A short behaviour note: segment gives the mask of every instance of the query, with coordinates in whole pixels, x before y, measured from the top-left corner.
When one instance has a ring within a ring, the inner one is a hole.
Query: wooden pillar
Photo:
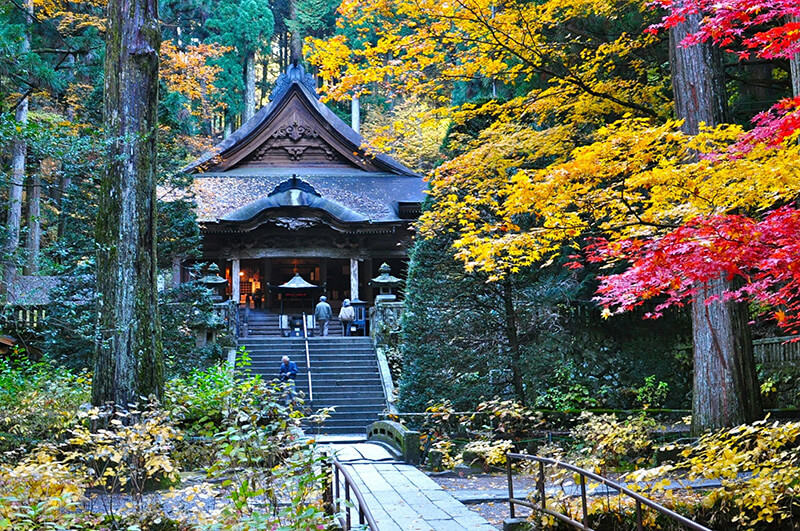
[[[181,262],[180,258],[175,257],[172,261],[172,287],[178,287],[181,283]]]
[[[370,257],[365,260],[365,267],[367,282],[375,276],[375,272],[373,268],[373,259]],[[373,289],[366,286],[365,287],[362,300],[368,301],[372,302]]]
[[[237,305],[240,301],[240,260],[241,259],[237,258],[232,259],[231,277],[231,281],[232,293],[231,298]]]
[[[320,259],[320,278],[317,284],[321,286],[325,285],[327,281],[328,259],[324,257]]]
[[[268,284],[271,283],[272,267],[272,263],[270,258],[264,258],[261,271],[262,272],[261,285],[261,290],[264,295],[264,305],[267,310],[272,307],[272,298],[274,295],[268,292]],[[281,279],[278,279],[278,284],[281,283]]]
[[[350,258],[350,295],[352,300],[359,299],[359,261],[355,258]]]
[[[357,94],[353,96],[351,102],[351,127],[356,133],[360,133],[360,104],[359,97]]]

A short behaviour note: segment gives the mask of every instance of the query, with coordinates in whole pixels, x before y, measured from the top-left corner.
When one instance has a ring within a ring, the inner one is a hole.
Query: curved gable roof
[[[417,176],[413,171],[399,162],[385,155],[368,153],[362,148],[363,138],[324,105],[307,85],[308,81],[302,66],[291,66],[279,79],[272,102],[258,111],[250,120],[214,148],[186,167],[184,171],[196,173],[209,172],[219,173],[235,169],[262,170],[272,167],[290,166],[300,173],[306,168],[330,167],[356,169],[371,173],[380,172],[400,175]]]

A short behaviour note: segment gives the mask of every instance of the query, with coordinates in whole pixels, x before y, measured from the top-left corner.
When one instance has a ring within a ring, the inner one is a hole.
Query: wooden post
[[[231,298],[234,303],[238,305],[240,301],[240,259],[235,257],[232,261],[231,276],[231,284],[232,294]]]
[[[359,97],[357,94],[352,97],[351,106],[351,127],[356,133],[360,133],[360,102]]]
[[[350,298],[354,300],[359,298],[359,261],[355,258],[350,258]]]
[[[178,287],[181,283],[181,261],[179,257],[174,257],[172,263],[172,287]]]

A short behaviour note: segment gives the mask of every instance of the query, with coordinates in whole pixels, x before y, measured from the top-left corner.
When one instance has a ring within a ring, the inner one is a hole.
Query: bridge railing
[[[382,420],[371,424],[367,429],[367,440],[375,440],[387,444],[396,450],[402,457],[405,463],[416,465],[420,463],[420,433],[416,431],[410,430],[398,422]]]
[[[333,474],[332,482],[334,510],[342,530],[347,531],[353,529],[354,516],[357,516],[359,527],[363,529],[365,524],[370,531],[379,531],[378,526],[362,494],[358,488],[352,476],[336,457],[331,457]]]
[[[643,531],[643,505],[655,511],[666,516],[689,529],[700,531],[712,531],[707,528],[609,479],[573,465],[552,459],[543,457],[508,452],[506,456],[510,512],[511,519],[515,518],[515,506],[520,505],[553,517],[576,529],[591,531],[588,521],[588,509],[586,479],[590,479],[634,500],[636,513],[636,531]],[[577,521],[569,516],[553,510],[547,507],[547,497],[545,487],[545,464],[568,470],[578,475],[581,501],[581,521]],[[538,473],[536,485],[537,491],[537,504],[531,501],[515,498],[514,494],[512,470],[512,459],[532,461],[538,463]]]

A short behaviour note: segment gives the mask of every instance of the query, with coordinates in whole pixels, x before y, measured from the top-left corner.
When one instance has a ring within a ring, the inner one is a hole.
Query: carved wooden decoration
[[[233,168],[262,167],[336,167],[357,168],[368,171],[379,171],[368,156],[359,148],[355,150],[339,137],[328,122],[321,119],[299,91],[291,92],[270,120],[254,131],[231,152],[225,154],[224,159],[216,169],[225,171]]]

